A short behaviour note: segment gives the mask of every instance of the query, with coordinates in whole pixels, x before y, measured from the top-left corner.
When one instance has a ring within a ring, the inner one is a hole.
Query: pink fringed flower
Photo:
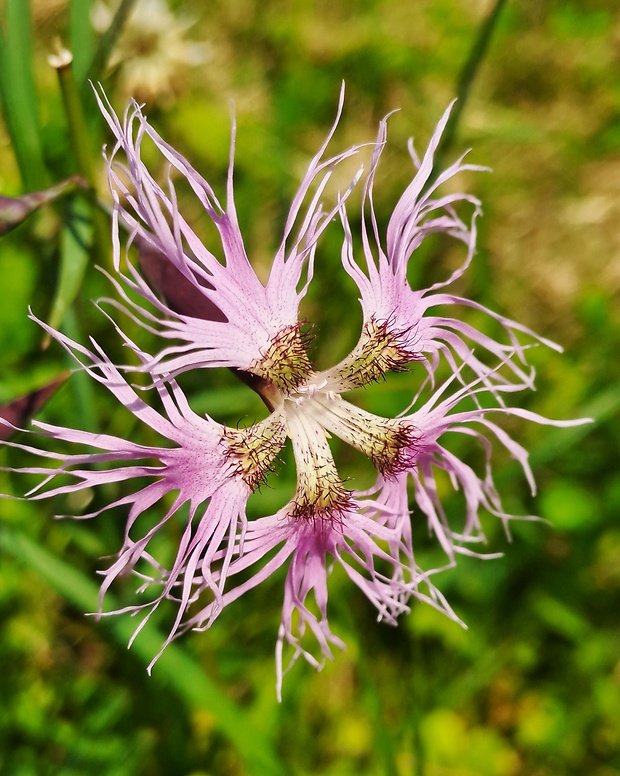
[[[128,261],[131,276],[124,281],[155,308],[155,316],[123,297],[146,326],[155,325],[163,338],[179,342],[164,349],[145,366],[153,374],[175,374],[198,367],[229,367],[250,372],[288,391],[303,382],[310,366],[299,329],[298,308],[312,278],[317,241],[352,189],[328,211],[323,211],[320,199],[336,165],[358,152],[356,146],[334,157],[322,160],[340,118],[344,95],[342,91],[336,120],[324,144],[310,163],[286,220],[283,238],[274,258],[266,285],[261,282],[249,262],[238,223],[233,194],[233,158],[235,139],[235,123],[233,128],[225,208],[220,203],[208,182],[162,139],[148,123],[137,103],[129,106],[122,124],[104,99],[98,96],[100,107],[117,141],[108,159],[110,185],[114,204],[114,264],[118,271],[122,256],[119,237],[119,220],[131,231],[130,245],[136,237],[160,253],[194,286],[209,315],[196,318],[178,312],[162,302]],[[178,210],[176,194],[171,178],[165,190],[154,180],[141,159],[141,144],[147,135],[175,171],[184,177],[218,231],[222,247],[220,258],[207,249]],[[115,162],[120,151],[126,156],[127,165]],[[316,187],[304,213],[302,209],[312,187]]]
[[[364,203],[370,210],[371,233],[364,218],[360,227],[364,254],[363,270],[354,256],[352,235],[344,207],[340,211],[345,233],[342,255],[343,267],[359,288],[364,321],[359,343],[349,357],[326,375],[332,388],[340,391],[366,383],[366,379],[381,376],[389,369],[403,369],[412,361],[423,361],[432,378],[442,354],[456,374],[464,362],[480,377],[502,383],[507,381],[474,354],[474,348],[484,351],[505,364],[516,380],[533,388],[533,372],[523,370],[527,365],[524,349],[516,335],[523,334],[557,350],[562,350],[555,344],[539,337],[529,329],[470,300],[442,292],[466,271],[475,253],[476,237],[476,219],[481,213],[479,200],[469,194],[455,193],[434,197],[441,185],[463,171],[488,171],[483,167],[464,163],[465,154],[432,181],[434,155],[452,110],[450,105],[440,121],[421,162],[410,142],[409,150],[417,172],[395,207],[387,228],[384,248],[375,216],[373,199],[375,174],[387,139],[387,121],[381,121],[370,170],[364,188]],[[465,244],[466,260],[448,279],[423,290],[412,290],[407,279],[408,264],[414,252],[428,236],[440,232],[446,234]],[[476,309],[498,322],[506,333],[508,342],[500,343],[461,320],[427,313],[437,306],[461,305]],[[355,365],[378,341],[385,341],[383,363],[374,362],[375,373],[366,374],[355,369]],[[469,222],[464,221],[454,208],[462,203],[472,206]]]
[[[197,574],[217,602],[222,600],[227,571],[239,536],[245,532],[247,523],[245,511],[248,497],[270,468],[285,439],[285,429],[281,420],[273,415],[249,429],[227,429],[209,418],[196,415],[189,406],[183,393],[173,380],[156,386],[164,413],[157,412],[141,398],[96,344],[94,353],[39,321],[42,326],[74,357],[91,377],[103,385],[138,418],[173,446],[146,447],[115,436],[65,428],[34,421],[40,433],[56,440],[100,449],[104,452],[69,454],[44,451],[13,442],[5,444],[60,462],[60,466],[23,468],[22,473],[45,475],[45,479],[27,495],[31,500],[38,500],[118,482],[147,479],[147,484],[92,513],[83,515],[83,520],[120,507],[128,507],[124,541],[114,563],[104,571],[100,602],[116,577],[133,572],[146,581],[157,579],[159,591],[150,601],[124,609],[136,614],[143,610],[147,613],[140,628],[165,597],[178,601],[178,614],[171,633],[176,631],[189,606],[196,598],[194,581]],[[158,532],[185,504],[189,507],[182,537],[173,563],[167,569],[151,555],[150,544]],[[158,519],[147,531],[140,533],[140,519],[152,510],[159,510]],[[69,475],[70,482],[42,490],[49,482],[64,474]],[[168,507],[164,505],[165,496],[177,494]],[[254,456],[249,452],[259,441],[261,450]],[[217,554],[217,574],[210,569]]]
[[[357,258],[345,204],[360,176],[332,208],[323,209],[321,199],[333,168],[361,150],[357,147],[323,160],[342,108],[341,96],[337,120],[317,155],[312,159],[286,220],[284,235],[266,283],[261,283],[247,257],[235,212],[231,152],[225,208],[206,181],[151,128],[138,105],[132,104],[121,122],[102,95],[100,107],[117,141],[107,160],[114,206],[114,284],[122,300],[115,304],[165,341],[161,351],[151,356],[123,337],[141,363],[134,369],[150,374],[164,413],[152,409],[97,346],[92,352],[52,330],[47,330],[134,415],[168,441],[163,447],[144,447],[116,437],[38,424],[40,432],[61,441],[95,447],[103,452],[66,455],[21,448],[61,462],[60,468],[31,467],[25,471],[46,476],[29,498],[45,498],[101,484],[140,478],[141,484],[104,509],[128,508],[125,539],[115,561],[104,573],[102,596],[116,577],[129,571],[137,573],[148,600],[122,610],[149,614],[166,598],[176,602],[178,609],[168,640],[189,629],[208,629],[223,608],[268,579],[277,569],[288,566],[277,650],[278,694],[284,671],[284,648],[319,667],[343,642],[331,631],[327,618],[327,579],[335,562],[376,607],[379,618],[393,624],[412,598],[426,601],[460,622],[431,579],[436,570],[422,570],[414,556],[410,512],[421,512],[445,552],[447,566],[484,540],[481,512],[509,521],[494,485],[491,468],[493,437],[519,462],[534,489],[526,452],[494,422],[501,414],[562,426],[586,421],[552,422],[525,410],[505,407],[504,396],[533,386],[520,334],[556,347],[518,324],[444,290],[466,270],[474,255],[479,201],[468,194],[437,194],[439,187],[461,171],[482,169],[460,160],[432,179],[433,158],[451,109],[444,114],[421,161],[409,147],[417,172],[397,204],[382,240],[374,210],[374,180],[386,139],[386,121],[381,122],[362,196],[372,227],[361,221],[363,262]],[[314,370],[299,329],[298,308],[312,278],[317,242],[330,221],[338,215],[344,230],[342,266],[359,287],[364,322],[357,346],[337,365],[322,372]],[[271,412],[266,419],[246,429],[230,429],[194,413],[173,377],[192,368],[231,367],[259,392]],[[340,394],[407,368],[413,362],[423,362],[427,373],[409,410],[394,418],[377,417],[345,400]],[[162,188],[141,160],[141,144],[146,136],[189,184],[220,236],[221,255],[209,252],[180,213],[172,179]],[[446,233],[465,245],[465,262],[451,277],[424,290],[412,290],[407,279],[407,263],[425,238],[436,231]],[[245,502],[266,476],[287,438],[291,440],[297,473],[297,487],[289,503],[275,514],[248,521]],[[365,454],[377,468],[377,484],[365,493],[347,488],[337,469],[328,439],[334,436]],[[120,248],[120,225],[129,231],[129,242],[151,250],[172,280],[153,289]],[[169,520],[184,519],[184,531],[173,562],[167,567],[150,553],[151,538]],[[436,307],[472,307],[501,325],[506,341],[497,341],[463,321],[436,313]],[[487,462],[480,474],[450,451],[449,436],[465,434],[481,444]],[[443,509],[436,479],[442,471],[465,498],[465,514],[456,526]],[[162,510],[147,531],[137,528],[144,513]],[[438,386],[437,369],[442,362],[452,376]],[[48,484],[62,474],[72,477],[68,484]],[[177,494],[165,508],[161,500],[170,492]],[[187,503],[190,513],[181,519],[179,510]]]

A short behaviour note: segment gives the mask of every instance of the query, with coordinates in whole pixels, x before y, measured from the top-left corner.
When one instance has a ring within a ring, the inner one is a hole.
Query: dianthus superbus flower
[[[103,452],[70,454],[38,450],[13,442],[5,443],[61,463],[50,467],[30,467],[20,470],[25,473],[45,475],[45,479],[27,495],[34,500],[72,493],[105,484],[146,479],[151,482],[82,518],[90,518],[121,507],[128,507],[124,541],[115,561],[103,574],[101,597],[116,578],[136,569],[140,562],[155,567],[163,588],[152,601],[130,608],[135,612],[144,609],[151,613],[174,588],[181,588],[179,612],[181,617],[190,602],[193,569],[202,568],[203,577],[216,597],[221,597],[226,570],[238,532],[246,526],[245,506],[255,483],[263,477],[284,440],[284,430],[273,429],[269,420],[248,431],[226,429],[209,418],[196,415],[189,406],[180,388],[172,380],[157,387],[163,411],[159,412],[145,402],[95,343],[95,350],[91,351],[44,324],[39,322],[81,365],[91,377],[103,385],[140,420],[168,442],[168,446],[148,447],[111,435],[71,429],[35,422],[40,433],[57,440],[98,449]],[[189,506],[185,531],[174,561],[166,570],[150,553],[150,544],[157,533],[185,504]],[[275,441],[269,453],[264,445],[260,460],[250,460],[236,453],[240,438],[248,448],[253,435],[277,436],[281,435],[280,446]],[[161,513],[155,524],[140,535],[140,518],[158,505]],[[219,558],[217,582],[209,572],[212,556],[223,546],[230,547],[223,562]],[[42,487],[64,474],[70,475],[70,481],[42,491]],[[165,497],[177,493],[170,506],[164,506]],[[146,574],[141,565],[138,573]]]
[[[122,123],[100,97],[99,104],[117,140],[108,160],[111,189],[114,202],[114,260],[116,269],[120,269],[122,256],[118,231],[118,218],[131,230],[131,241],[137,237],[164,255],[171,264],[193,284],[211,310],[214,306],[220,313],[207,319],[179,314],[160,301],[141,277],[133,269],[128,284],[151,303],[158,318],[141,309],[136,312],[157,328],[161,336],[176,343],[160,351],[147,366],[152,374],[176,374],[198,367],[230,367],[253,373],[287,390],[304,381],[310,365],[304,346],[298,319],[299,303],[305,294],[313,274],[315,253],[319,237],[338,211],[342,200],[325,213],[321,207],[321,196],[336,165],[357,152],[355,147],[333,158],[322,159],[337,124],[310,163],[286,220],[282,242],[274,257],[268,281],[263,285],[250,264],[238,224],[233,193],[233,155],[235,139],[234,122],[225,206],[220,203],[208,182],[181,156],[162,140],[146,120],[137,104],[129,106]],[[175,170],[185,178],[219,233],[222,254],[215,255],[202,243],[179,211],[173,182],[169,178],[166,190],[154,180],[141,159],[141,146],[147,136]],[[314,183],[316,188],[304,213],[302,208]],[[121,152],[126,156],[127,164],[116,163],[116,156]],[[337,120],[343,105],[341,97]]]
[[[112,482],[139,480],[134,489],[100,511],[127,512],[124,544],[103,576],[102,595],[117,576],[132,571],[142,580],[141,601],[122,610],[149,615],[165,598],[176,602],[177,614],[166,643],[184,630],[209,628],[224,608],[286,566],[282,617],[277,644],[278,693],[285,668],[284,648],[318,666],[343,642],[328,627],[328,572],[336,563],[377,608],[378,618],[394,624],[413,598],[425,601],[460,621],[434,583],[435,569],[422,569],[415,554],[410,515],[423,515],[446,555],[446,566],[484,541],[481,513],[510,521],[494,485],[491,464],[493,438],[520,462],[533,489],[526,451],[495,422],[501,414],[562,426],[585,421],[549,421],[523,409],[506,407],[508,397],[534,384],[521,336],[546,343],[524,327],[446,290],[473,259],[480,202],[463,193],[438,194],[441,185],[462,171],[482,169],[460,160],[433,177],[433,158],[451,108],[444,114],[421,161],[410,146],[415,175],[395,207],[384,237],[380,232],[374,208],[374,183],[388,128],[382,121],[362,191],[361,256],[357,255],[346,207],[360,176],[328,208],[321,203],[333,168],[362,150],[358,146],[324,159],[342,109],[323,146],[311,161],[291,206],[267,281],[261,282],[248,259],[235,210],[233,190],[234,125],[225,204],[221,205],[209,183],[158,135],[134,103],[120,121],[102,94],[97,99],[116,140],[107,158],[113,203],[114,285],[121,299],[112,303],[161,339],[161,350],[151,355],[117,329],[139,362],[133,369],[150,375],[151,389],[138,393],[123,374],[132,366],[115,367],[101,348],[88,349],[45,327],[69,352],[133,414],[167,441],[149,448],[118,437],[37,424],[39,432],[65,442],[97,448],[102,452],[38,452],[61,463],[59,467],[28,467],[27,472],[44,474],[44,480],[28,497],[40,499]],[[332,220],[343,227],[342,266],[359,288],[363,319],[357,344],[346,358],[327,370],[315,370],[300,327],[299,308],[313,276],[318,241]],[[184,371],[232,367],[257,389],[270,411],[267,418],[246,428],[229,428],[194,413],[174,377]],[[412,384],[412,407],[395,417],[379,417],[349,402],[342,394],[417,364],[423,365],[421,386]],[[442,231],[464,244],[465,263],[445,281],[419,291],[407,281],[407,265],[427,235]],[[296,487],[288,503],[274,514],[248,520],[246,502],[267,476],[288,438],[296,466]],[[204,245],[179,210],[172,174],[185,178],[218,232],[220,247],[213,252]],[[364,454],[377,469],[376,484],[362,493],[341,477],[329,443],[334,436]],[[155,254],[173,273],[159,273],[183,283],[183,294],[150,285],[128,255],[133,243]],[[166,565],[152,553],[153,538],[169,520],[183,520],[183,533],[173,561]],[[437,308],[473,308],[500,325],[504,340],[496,340],[466,322],[438,312]],[[480,473],[450,451],[451,434],[468,435],[482,446],[485,462]],[[172,167],[166,185],[156,182],[142,160],[141,145],[148,137]],[[464,514],[458,522],[443,509],[436,473],[443,472],[464,497]],[[148,404],[149,390],[159,396],[162,412]],[[161,512],[141,530],[141,518],[157,509]],[[127,250],[121,248],[121,231],[129,233]],[[60,475],[69,475],[69,482],[55,483]],[[440,379],[440,364],[450,376]]]

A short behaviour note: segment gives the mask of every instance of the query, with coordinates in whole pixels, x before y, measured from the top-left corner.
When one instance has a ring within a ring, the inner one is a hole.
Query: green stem
[[[80,98],[73,72],[71,53],[62,48],[58,54],[50,59],[51,64],[56,68],[68,125],[72,148],[80,173],[92,186],[94,182],[89,136]]]
[[[426,753],[422,733],[422,723],[424,708],[424,689],[422,685],[424,672],[422,644],[414,632],[409,638],[412,672],[412,733],[412,745],[414,757],[414,776],[426,776]]]
[[[457,81],[456,90],[457,101],[453,109],[441,141],[436,157],[438,161],[435,168],[439,170],[441,160],[444,154],[453,146],[462,113],[467,103],[470,91],[487,51],[490,42],[506,0],[496,0],[495,4],[481,25],[468,57],[462,68]]]
[[[442,170],[445,156],[455,143],[461,116],[466,106],[473,83],[478,73],[506,0],[497,0],[488,15],[483,21],[479,29],[468,57],[460,71],[456,86],[456,103],[453,108],[450,117],[435,155],[432,174],[429,182],[433,182]],[[441,253],[441,244],[437,245],[433,240],[421,246],[416,255],[417,259],[410,280],[414,283],[420,282],[428,266],[436,263]]]

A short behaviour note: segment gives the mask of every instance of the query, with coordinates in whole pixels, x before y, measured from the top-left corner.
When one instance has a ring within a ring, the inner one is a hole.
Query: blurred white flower
[[[170,10],[165,0],[138,0],[126,23],[109,63],[110,68],[118,68],[118,89],[126,95],[151,104],[160,102],[178,94],[186,80],[188,69],[206,63],[211,57],[209,44],[189,41],[185,37],[187,32],[194,24],[194,20],[184,16],[178,16]],[[117,0],[112,4],[98,0],[93,7],[92,22],[96,32],[103,34],[109,27],[119,4]]]

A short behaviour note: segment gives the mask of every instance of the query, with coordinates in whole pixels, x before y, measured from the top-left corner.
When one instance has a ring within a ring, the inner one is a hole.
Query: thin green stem
[[[50,63],[56,68],[71,141],[71,145],[77,164],[79,172],[93,186],[94,179],[89,136],[80,98],[74,76],[72,62],[72,55],[67,50],[60,50],[56,56],[50,58]]]
[[[443,168],[443,160],[448,152],[453,146],[456,139],[461,117],[466,106],[474,81],[477,76],[495,30],[502,10],[507,0],[496,0],[493,7],[480,26],[467,59],[459,72],[455,89],[457,101],[453,109],[434,158],[433,171],[430,178],[430,182],[435,180]],[[423,276],[428,266],[435,264],[442,249],[432,240],[418,250],[412,282],[418,282]]]
[[[90,138],[81,98],[73,72],[71,52],[61,49],[56,56],[50,58],[51,64],[56,68],[71,141],[71,145],[79,172],[89,185],[90,215],[93,226],[92,248],[99,262],[105,264],[109,252],[105,247],[110,243],[108,222],[105,216],[98,207],[96,200],[96,185]]]
[[[425,689],[422,685],[424,674],[422,643],[416,634],[411,634],[408,639],[411,658],[412,670],[411,674],[412,678],[411,684],[412,688],[412,745],[414,757],[414,776],[426,776],[426,753],[422,733],[422,723],[424,711]]]
[[[456,92],[457,101],[454,107],[442,138],[436,157],[438,161],[436,169],[440,168],[440,163],[443,156],[454,144],[461,116],[466,106],[472,86],[475,80],[488,49],[493,34],[495,30],[503,8],[508,0],[496,0],[495,4],[480,26],[469,55],[462,68],[457,79]]]

